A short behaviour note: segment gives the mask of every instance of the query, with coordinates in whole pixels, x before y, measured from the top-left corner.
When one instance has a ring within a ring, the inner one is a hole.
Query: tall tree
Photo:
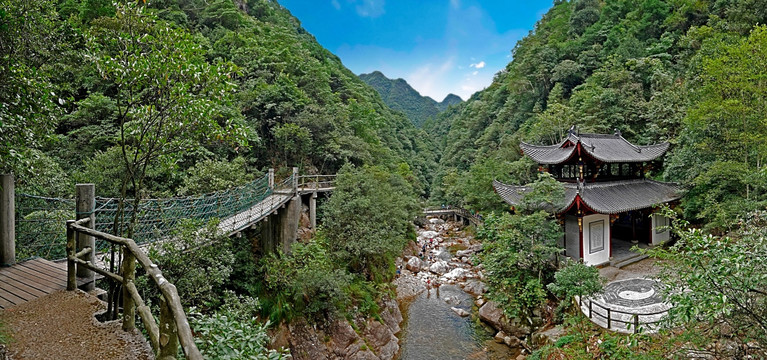
[[[149,166],[155,163],[174,164],[185,150],[195,148],[199,143],[245,140],[245,135],[236,118],[224,118],[219,115],[230,104],[235,87],[230,78],[234,71],[233,65],[223,63],[209,64],[204,57],[205,51],[199,40],[184,31],[158,19],[143,6],[130,3],[126,5],[118,5],[114,17],[94,19],[87,48],[102,78],[108,83],[117,108],[118,144],[125,169],[121,183],[121,199],[125,199],[131,191],[136,207],[142,196],[142,188]],[[114,231],[121,234],[123,229],[116,218]],[[138,213],[134,210],[132,223]],[[132,235],[129,227],[126,235]]]

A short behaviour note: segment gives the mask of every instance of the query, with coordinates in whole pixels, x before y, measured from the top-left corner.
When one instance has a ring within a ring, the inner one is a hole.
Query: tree
[[[701,323],[712,329],[721,330],[723,323],[727,325],[734,339],[744,344],[732,349],[735,353],[725,355],[742,358],[755,348],[747,342],[754,341],[763,349],[767,346],[767,263],[764,258],[767,253],[767,212],[759,211],[750,214],[740,222],[732,236],[718,237],[705,233],[699,229],[688,228],[688,223],[682,220],[673,221],[673,231],[680,239],[668,249],[657,248],[647,252],[657,258],[667,260],[659,277],[663,285],[663,297],[673,305],[667,319],[669,325],[696,325]],[[665,216],[676,216],[668,208]]]
[[[121,200],[125,199],[131,190],[134,200],[134,206],[138,206],[148,168],[155,163],[173,164],[183,152],[205,142],[242,141],[245,135],[236,118],[225,119],[218,116],[225,107],[230,106],[235,85],[229,80],[235,68],[225,63],[209,64],[204,57],[205,49],[193,36],[158,19],[143,6],[129,3],[117,7],[114,18],[101,18],[94,20],[87,44],[89,56],[96,65],[100,76],[110,85],[117,110],[118,143],[125,168],[120,187]],[[115,219],[114,232],[121,235],[127,229],[127,237],[132,235],[131,226],[124,230],[118,220],[124,206],[122,200]],[[136,221],[137,212],[133,211],[132,223]]]
[[[547,295],[545,288],[555,268],[551,262],[552,256],[560,251],[556,244],[557,239],[561,234],[560,226],[543,210],[528,215],[492,214],[487,216],[485,222],[477,232],[477,237],[484,244],[481,260],[486,270],[486,279],[489,289],[489,298],[498,302],[505,312],[512,317],[527,317],[545,301]]]
[[[394,276],[394,258],[399,255],[413,234],[412,221],[418,208],[411,185],[401,176],[377,167],[369,167],[357,168],[347,164],[339,173],[335,184],[336,188],[333,195],[324,206],[322,232],[326,238],[330,253],[339,263],[346,264],[349,272],[362,275],[369,280],[379,282]]]
[[[49,79],[51,67],[46,64],[55,54],[63,52],[59,30],[56,26],[57,15],[53,1],[1,0],[0,5],[0,172],[4,173],[8,172],[27,173],[31,156],[30,149],[38,147],[50,138],[56,123],[59,110],[56,104],[65,100],[58,98],[55,86]]]

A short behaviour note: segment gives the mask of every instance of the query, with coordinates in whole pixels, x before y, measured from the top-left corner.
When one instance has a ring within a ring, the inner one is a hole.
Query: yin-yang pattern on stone
[[[649,279],[631,279],[629,280],[613,282],[605,286],[603,295],[605,303],[632,308],[642,307],[662,303],[663,301],[660,295],[657,282]]]

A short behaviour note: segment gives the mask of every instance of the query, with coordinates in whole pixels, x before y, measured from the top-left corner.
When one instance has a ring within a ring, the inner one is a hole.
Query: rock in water
[[[477,296],[482,295],[486,292],[486,287],[484,283],[480,281],[476,280],[469,280],[468,282],[467,280],[465,287],[464,286],[464,291],[472,295]]]
[[[447,273],[449,268],[447,262],[445,261],[438,261],[436,262],[430,266],[429,270],[433,273],[440,275]]]
[[[435,258],[440,260],[447,261],[451,260],[452,258],[452,254],[448,251],[444,249],[441,249],[435,252]]]
[[[470,313],[463,309],[455,307],[451,307],[451,311],[452,310],[457,314],[462,317],[465,317],[470,315]]]
[[[414,273],[418,273],[420,270],[422,266],[422,262],[421,261],[418,257],[412,256],[408,261],[406,267],[408,270]]]
[[[437,232],[433,231],[425,231],[421,233],[419,237],[426,239],[431,239],[435,238],[439,235]]]
[[[456,280],[463,279],[468,271],[462,268],[455,268],[449,272],[442,276],[444,277],[444,278],[452,280]]]
[[[429,221],[431,224],[440,225],[445,224],[445,221],[439,218],[431,218],[433,219],[429,219]]]
[[[503,314],[502,309],[498,308],[493,301],[489,301],[479,308],[478,314],[481,320],[486,322],[492,326],[496,329],[502,329],[501,322]]]

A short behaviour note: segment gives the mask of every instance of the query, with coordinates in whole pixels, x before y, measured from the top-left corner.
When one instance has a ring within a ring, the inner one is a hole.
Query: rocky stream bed
[[[484,298],[486,289],[482,265],[474,265],[474,255],[483,248],[460,224],[435,218],[429,220],[417,229],[417,242],[411,244],[397,260],[398,275],[394,281],[396,288],[396,299],[384,299],[381,304],[381,321],[372,318],[338,319],[323,326],[311,325],[303,320],[280,326],[273,334],[272,346],[290,348],[293,359],[368,359],[372,360],[453,359],[523,359],[533,344],[549,341],[547,332],[533,333],[534,328],[543,322],[538,317],[525,321],[507,319],[496,305]]]

